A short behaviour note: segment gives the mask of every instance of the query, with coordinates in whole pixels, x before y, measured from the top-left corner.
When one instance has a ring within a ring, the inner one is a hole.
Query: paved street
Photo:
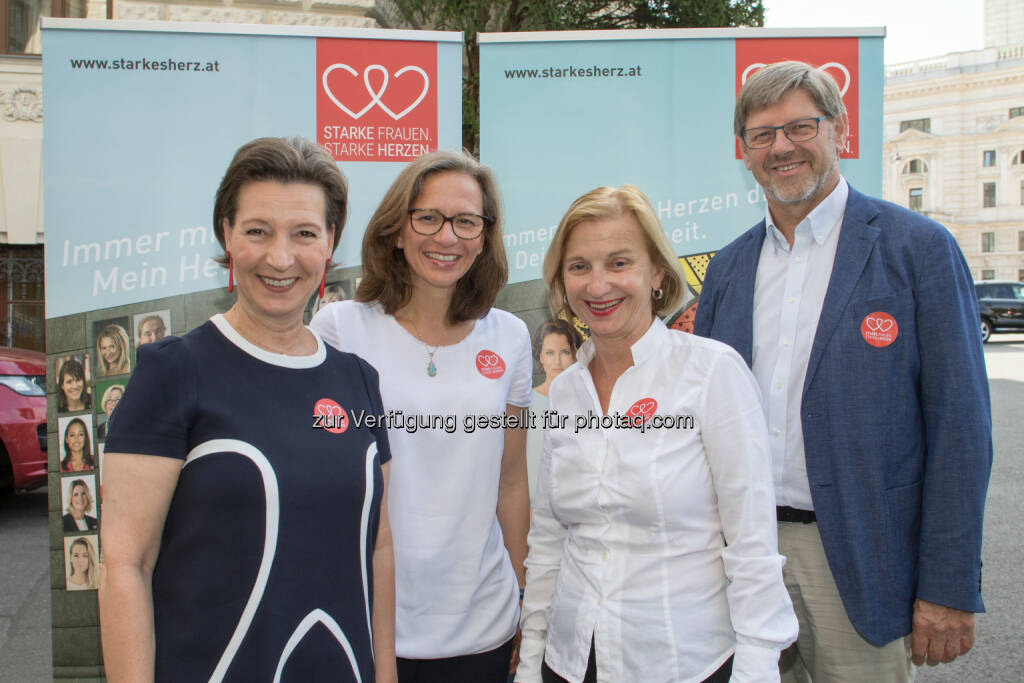
[[[0,495],[0,683],[33,683],[51,680],[50,615],[50,581],[48,567],[47,489],[43,488],[29,493]]]
[[[985,348],[993,401],[995,461],[988,497],[983,555],[984,565],[984,592],[988,613],[977,618],[978,644],[968,656],[953,664],[919,670],[917,683],[956,683],[1024,681],[1024,638],[1019,618],[1024,614],[1024,589],[1021,585],[1024,563],[1024,535],[1020,519],[1024,486],[1024,335],[996,335]],[[33,683],[51,679],[49,578],[47,568],[47,489],[26,494],[0,496],[0,683]]]

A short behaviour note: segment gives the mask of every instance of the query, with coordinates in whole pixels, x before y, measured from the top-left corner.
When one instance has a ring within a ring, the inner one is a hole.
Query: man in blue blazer
[[[746,359],[760,385],[768,423],[785,579],[800,623],[800,639],[780,660],[783,681],[909,681],[913,664],[948,662],[969,650],[974,640],[974,613],[985,610],[980,596],[982,520],[992,455],[990,406],[972,277],[953,236],[939,224],[901,207],[860,194],[840,176],[838,159],[848,131],[848,119],[836,83],[822,72],[800,62],[784,62],[761,68],[745,83],[737,99],[734,124],[745,162],[767,197],[766,219],[717,253],[708,268],[696,317],[695,332],[730,344]]]

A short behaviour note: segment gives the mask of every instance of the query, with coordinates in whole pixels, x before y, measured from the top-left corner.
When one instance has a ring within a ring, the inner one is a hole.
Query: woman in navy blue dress
[[[335,163],[323,150],[307,140],[261,138],[238,150],[217,192],[213,222],[237,300],[230,310],[180,338],[170,337],[140,347],[136,369],[109,426],[105,456],[100,603],[106,673],[109,681],[391,681],[395,679],[393,558],[385,497],[390,456],[386,431],[361,420],[382,411],[376,370],[356,356],[338,352],[302,324],[303,306],[322,283],[345,221],[347,186]]]

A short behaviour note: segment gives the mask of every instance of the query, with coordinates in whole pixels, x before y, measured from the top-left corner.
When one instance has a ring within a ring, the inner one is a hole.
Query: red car
[[[47,484],[47,465],[46,444],[47,436],[45,383],[46,359],[43,353],[19,349],[0,347],[0,489],[31,489]]]

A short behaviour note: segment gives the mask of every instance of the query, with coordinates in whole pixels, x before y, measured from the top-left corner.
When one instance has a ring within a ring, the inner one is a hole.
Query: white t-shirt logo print
[[[478,370],[481,375],[489,379],[495,379],[499,378],[505,373],[506,367],[502,358],[496,352],[485,349],[479,352],[476,357],[476,365]]]

